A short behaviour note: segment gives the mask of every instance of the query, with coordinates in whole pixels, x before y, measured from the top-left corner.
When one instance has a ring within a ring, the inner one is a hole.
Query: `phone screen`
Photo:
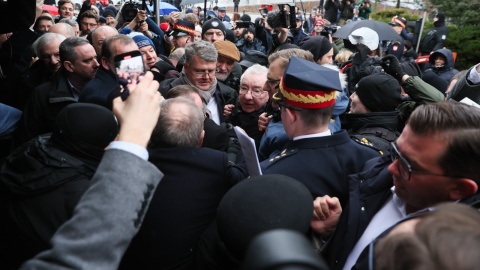
[[[145,74],[145,68],[142,56],[140,51],[133,51],[119,55],[114,58],[116,72],[119,82],[121,89],[121,93],[122,99],[126,99],[130,93],[130,90],[134,89],[136,85],[139,81],[139,78]]]

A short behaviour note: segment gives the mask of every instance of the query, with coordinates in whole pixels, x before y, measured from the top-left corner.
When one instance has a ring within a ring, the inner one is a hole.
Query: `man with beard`
[[[229,86],[238,92],[239,88],[239,78],[233,75],[232,70],[236,63],[240,62],[240,54],[238,50],[235,45],[231,42],[227,40],[218,40],[213,43],[218,53],[216,75],[216,79]]]
[[[85,37],[93,30],[98,26],[99,17],[94,11],[90,10],[83,12],[79,17],[79,21],[81,32],[80,37]]]
[[[86,39],[75,37],[66,38],[60,45],[59,52],[61,67],[51,80],[35,88],[26,105],[23,114],[23,135],[24,139],[29,139],[41,134],[47,133],[53,130],[55,119],[59,112],[67,105],[78,101],[79,96],[87,83],[95,77],[99,65],[96,59],[96,54],[93,47]]]
[[[243,33],[243,38],[237,41],[236,45],[239,51],[240,51],[246,54],[248,51],[253,50],[259,51],[266,54],[266,50],[262,43],[259,39],[255,38],[255,30],[253,26],[249,26],[251,27],[246,28]]]
[[[212,43],[203,40],[188,44],[185,48],[185,60],[182,72],[180,78],[166,80],[161,83],[160,90],[164,96],[172,87],[183,84],[187,84],[192,86],[199,90],[210,114],[211,119],[215,121],[215,123],[220,124],[225,122],[224,111],[225,105],[234,103],[238,96],[237,92],[233,89],[218,81],[215,76],[217,65],[218,54],[216,49]]]

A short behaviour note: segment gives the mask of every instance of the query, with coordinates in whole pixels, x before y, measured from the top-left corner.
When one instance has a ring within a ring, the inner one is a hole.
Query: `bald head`
[[[55,33],[60,34],[66,37],[66,38],[71,37],[75,37],[75,32],[73,28],[73,27],[68,24],[64,23],[58,23],[50,27],[49,32],[51,33]]]
[[[98,56],[100,56],[101,55],[102,45],[105,40],[106,39],[111,36],[117,35],[118,31],[114,28],[110,26],[101,26],[94,30],[94,31],[92,35],[92,44]]]

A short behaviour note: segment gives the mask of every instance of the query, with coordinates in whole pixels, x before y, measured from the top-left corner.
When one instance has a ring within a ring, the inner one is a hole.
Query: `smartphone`
[[[136,50],[115,56],[114,58],[114,62],[117,76],[119,81],[121,94],[122,99],[124,100],[128,97],[130,93],[130,89],[133,89],[139,81],[139,77],[145,75],[145,68],[142,55],[140,51]]]

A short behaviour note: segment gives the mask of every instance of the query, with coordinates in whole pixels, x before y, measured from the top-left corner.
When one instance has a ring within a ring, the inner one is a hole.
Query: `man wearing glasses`
[[[165,97],[167,93],[172,87],[179,85],[189,85],[199,90],[201,96],[209,111],[209,116],[217,124],[225,123],[224,108],[226,104],[233,104],[236,102],[238,95],[236,91],[217,80],[215,76],[217,65],[218,52],[211,42],[201,40],[188,44],[185,48],[185,63],[180,78],[176,78],[165,80],[161,83],[160,90]]]
[[[86,37],[90,32],[96,28],[97,28],[98,24],[99,16],[91,10],[89,10],[84,12],[79,16],[80,28],[81,32],[80,37]]]
[[[356,264],[358,258],[363,259],[362,251],[373,240],[383,232],[398,222],[422,210],[427,210],[438,203],[451,201],[471,204],[479,199],[478,186],[480,179],[480,167],[477,163],[480,157],[480,136],[479,138],[480,109],[460,103],[439,102],[418,107],[411,115],[401,135],[391,146],[391,155],[368,161],[363,172],[350,176],[350,195],[347,208],[342,215],[341,199],[325,197],[317,198],[314,203],[315,212],[312,228],[325,239],[331,236],[330,243],[325,254],[332,269],[349,269]]]
[[[256,146],[258,148],[263,132],[258,129],[258,121],[259,115],[263,113],[265,110],[266,105],[269,98],[268,92],[264,90],[264,84],[266,83],[268,70],[266,67],[256,64],[247,69],[242,76],[240,80],[239,98],[237,104],[232,111],[225,111],[226,114],[231,113],[230,118],[231,122],[234,126],[238,126],[245,130],[245,131],[251,138],[255,140]],[[226,105],[230,107],[234,105]]]
[[[304,184],[309,190],[314,198],[321,194],[339,197],[344,207],[348,201],[348,175],[359,172],[362,168],[365,161],[380,155],[374,150],[350,139],[348,133],[344,130],[332,134],[328,127],[333,111],[337,94],[342,88],[338,71],[325,67],[304,59],[292,57],[279,84],[279,90],[273,97],[281,109],[281,117],[287,136],[292,139],[278,156],[269,159],[262,162],[263,174],[282,174],[293,177]]]

